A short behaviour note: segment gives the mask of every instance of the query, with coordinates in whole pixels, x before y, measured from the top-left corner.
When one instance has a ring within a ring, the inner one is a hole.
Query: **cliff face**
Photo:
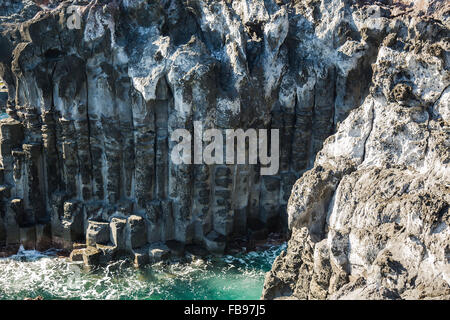
[[[287,225],[286,207],[293,183],[310,167],[323,142],[351,110],[359,106],[368,93],[372,70],[371,66],[384,35],[372,16],[389,14],[382,10],[361,9],[357,15],[352,14],[354,4],[348,1],[247,1],[123,1],[45,1],[46,6],[29,1],[11,1],[1,8],[0,26],[1,30],[0,76],[8,84],[9,96],[7,111],[10,118],[1,121],[2,194],[2,212],[0,220],[0,242],[40,244],[50,234],[51,240],[66,247],[85,238],[88,230],[102,229],[96,223],[110,223],[110,239],[103,237],[103,242],[118,247],[121,240],[129,251],[135,249],[129,240],[134,231],[132,221],[143,219],[140,246],[159,241],[176,240],[185,244],[205,244],[209,249],[222,251],[226,241],[237,235],[250,233],[254,239]],[[280,170],[275,176],[260,176],[259,165],[176,165],[168,159],[175,143],[168,138],[175,129],[184,128],[192,132],[194,121],[202,121],[204,128],[280,128]],[[125,226],[124,240],[119,239],[112,219],[120,219]]]
[[[87,265],[113,258],[119,252],[133,253],[138,262],[164,257],[167,247],[150,245],[165,241],[176,254],[184,244],[199,244],[219,253],[234,236],[246,234],[258,239],[288,224],[292,234],[287,252],[278,258],[266,281],[264,297],[330,298],[348,297],[352,291],[364,296],[394,297],[420,294],[408,288],[420,286],[437,295],[448,294],[448,170],[448,65],[448,4],[444,1],[378,1],[311,0],[307,1],[269,0],[211,1],[200,0],[35,1],[0,1],[0,76],[8,85],[7,119],[0,121],[2,172],[1,190],[0,243],[44,247],[58,244],[72,249],[72,243],[86,240],[88,248],[82,252]],[[175,165],[169,157],[175,145],[169,138],[174,130],[184,128],[193,133],[194,121],[201,121],[204,128],[280,128],[280,170],[275,176],[260,176],[260,165]]]
[[[320,299],[349,299],[450,298],[450,136],[449,11],[448,2],[424,2],[409,8],[408,13],[394,17],[378,19],[377,33],[386,35],[378,49],[369,94],[362,105],[353,111],[340,125],[336,133],[327,139],[315,160],[314,167],[303,175],[295,184],[288,205],[289,227],[292,233],[287,250],[278,257],[266,277],[263,298]],[[394,6],[378,6],[392,11]]]

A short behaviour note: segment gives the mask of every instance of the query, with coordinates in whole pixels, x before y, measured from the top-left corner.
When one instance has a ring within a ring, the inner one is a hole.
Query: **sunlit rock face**
[[[377,29],[371,33],[383,37],[373,67],[369,94],[361,105],[350,113],[339,126],[336,133],[325,140],[322,150],[317,154],[313,168],[305,173],[294,185],[287,208],[289,228],[292,234],[286,251],[277,258],[271,270],[266,276],[263,299],[450,299],[450,117],[449,19],[450,7],[447,1],[418,1],[386,2],[373,8],[392,13],[376,20]]]

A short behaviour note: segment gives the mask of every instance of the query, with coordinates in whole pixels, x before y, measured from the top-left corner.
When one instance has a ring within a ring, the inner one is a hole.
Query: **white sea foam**
[[[49,250],[45,252],[40,252],[33,250],[24,250],[22,246],[16,255],[0,259],[0,299],[21,299],[40,295],[47,299],[258,299],[261,293],[264,275],[269,269],[274,259],[286,245],[271,248],[267,250],[234,256],[227,256],[195,261],[191,263],[173,263],[169,265],[158,264],[141,270],[137,270],[129,266],[123,261],[116,262],[104,268],[89,272],[83,269],[82,264],[69,262],[66,258],[57,258],[57,250]]]

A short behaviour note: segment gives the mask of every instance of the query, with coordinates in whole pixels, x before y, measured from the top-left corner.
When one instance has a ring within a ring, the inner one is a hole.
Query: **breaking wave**
[[[119,261],[102,268],[92,271],[86,271],[80,263],[71,262],[64,258],[58,258],[56,249],[43,252],[20,249],[16,255],[0,259],[0,299],[17,299],[32,298],[40,296],[46,299],[146,299],[150,300],[167,299],[259,299],[261,295],[265,274],[270,268],[275,258],[287,245],[273,246],[266,250],[232,256],[214,257],[189,263],[172,263],[168,265],[158,264],[138,270],[129,265],[124,261]]]

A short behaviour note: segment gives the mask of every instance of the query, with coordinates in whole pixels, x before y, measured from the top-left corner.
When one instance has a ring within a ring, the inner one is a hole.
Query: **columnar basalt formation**
[[[378,228],[375,222],[384,224],[394,209],[387,204],[397,197],[420,218],[422,205],[431,216],[414,235],[427,253],[448,266],[447,251],[432,251],[426,225],[437,216],[439,228],[431,232],[444,249],[448,233],[446,198],[448,115],[448,4],[444,1],[422,1],[414,6],[409,1],[291,0],[172,0],[152,1],[136,0],[54,1],[9,0],[6,6],[0,3],[0,77],[8,84],[7,119],[1,120],[1,186],[0,243],[42,248],[52,246],[75,248],[72,259],[83,259],[87,265],[101,264],[122,255],[133,255],[136,265],[157,261],[182,252],[184,247],[203,255],[200,245],[215,253],[221,253],[235,236],[249,235],[254,240],[289,225],[293,235],[286,256],[279,258],[266,282],[264,298],[292,295],[298,298],[344,296],[340,289],[357,275],[369,284],[365,264],[349,259],[349,246],[359,211],[374,229],[357,229],[361,237],[369,230],[378,241],[374,246],[383,250],[393,235]],[[169,159],[176,142],[169,140],[173,131],[181,128],[193,133],[196,120],[205,128],[280,129],[280,170],[275,176],[260,176],[260,165],[177,165]],[[348,219],[335,226],[326,214],[347,212]],[[330,252],[340,251],[343,265],[335,266]],[[387,203],[375,213],[361,207]],[[393,248],[389,257],[378,261],[399,261]],[[417,283],[428,284],[421,272],[417,270]],[[401,213],[395,223],[405,227]],[[428,194],[417,200],[414,191]],[[72,244],[86,241],[87,249]],[[441,275],[439,262],[433,275]],[[391,262],[379,262],[382,269]],[[441,289],[444,282],[434,282]]]
[[[0,28],[0,76],[8,85],[7,119],[1,121],[2,195],[2,212],[0,222],[0,242],[10,244],[26,240],[29,245],[51,242],[70,249],[74,242],[96,243],[97,233],[102,245],[121,246],[130,252],[157,242],[177,241],[183,244],[205,245],[211,252],[222,252],[233,236],[248,235],[254,238],[264,238],[270,231],[283,229],[287,224],[285,212],[292,185],[312,163],[323,142],[350,111],[358,106],[367,94],[374,60],[382,37],[367,21],[373,14],[365,9],[357,16],[352,14],[353,3],[347,1],[319,2],[243,0],[239,1],[168,0],[164,1],[48,1],[45,6],[25,0],[1,7]],[[176,142],[170,141],[171,132],[182,127],[193,132],[194,121],[201,121],[204,128],[275,128],[280,129],[280,170],[275,176],[260,176],[260,165],[176,165],[170,161],[170,154]],[[129,239],[136,232],[145,238],[135,242]]]
[[[287,209],[291,236],[287,250],[278,257],[266,277],[263,299],[450,299],[450,108],[450,53],[450,7],[448,1],[415,1],[408,6],[400,3],[377,5],[378,10],[397,11],[402,13],[379,18],[375,35],[384,35],[373,68],[370,92],[361,106],[351,112],[339,126],[336,133],[327,139],[315,160],[314,167],[305,173],[294,185]]]

